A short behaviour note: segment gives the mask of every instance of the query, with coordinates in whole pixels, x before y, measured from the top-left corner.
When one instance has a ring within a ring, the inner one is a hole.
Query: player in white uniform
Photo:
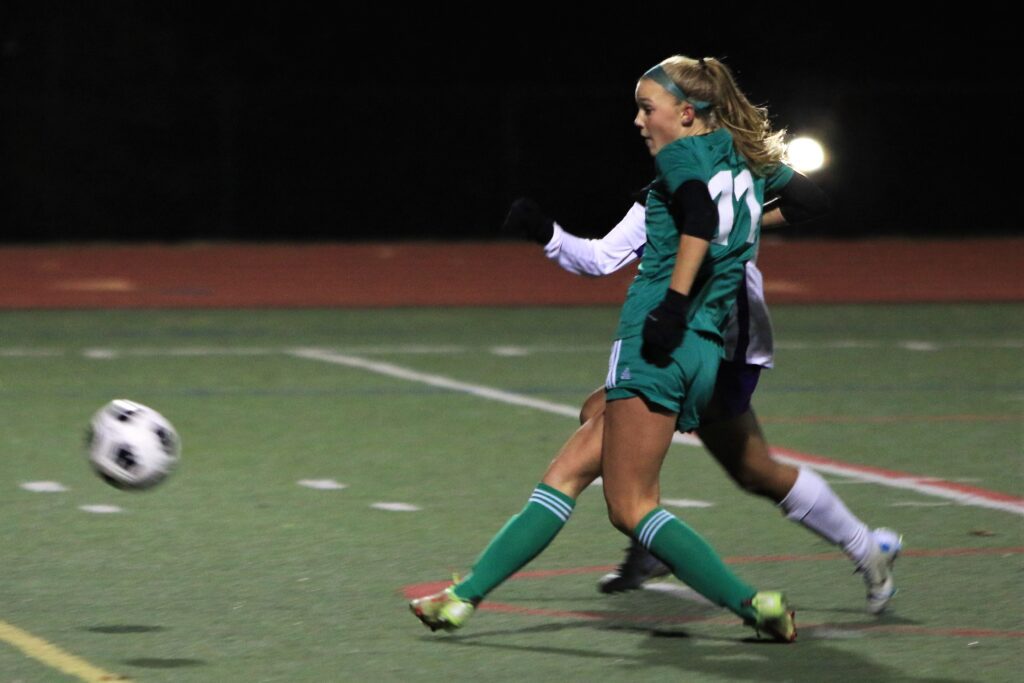
[[[761,369],[773,366],[773,341],[770,317],[764,300],[762,276],[753,261],[746,263],[746,280],[729,318],[724,353],[713,400],[696,434],[741,489],[773,500],[787,516],[843,550],[863,576],[867,589],[867,610],[876,615],[884,610],[895,593],[892,566],[901,547],[901,536],[884,527],[872,531],[848,509],[821,476],[809,468],[797,468],[775,461],[749,403]],[[585,239],[574,236],[549,219],[528,199],[517,208],[528,225],[540,226],[540,232],[526,229],[527,235],[542,243],[550,225],[550,238],[544,245],[545,255],[567,271],[588,276],[607,276],[641,257],[646,241],[644,194],[603,239]],[[635,541],[617,571],[604,577],[599,584],[600,591],[610,593],[636,589],[647,579],[667,574],[669,570]],[[604,409],[604,393],[598,389],[585,401],[580,421],[600,420]],[[777,209],[769,213],[767,205],[763,224],[786,222]]]

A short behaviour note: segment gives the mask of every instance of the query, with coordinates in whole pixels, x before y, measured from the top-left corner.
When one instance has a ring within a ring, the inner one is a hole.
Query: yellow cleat
[[[473,613],[476,608],[471,601],[461,599],[454,594],[454,586],[450,586],[444,590],[435,594],[413,600],[408,604],[411,610],[432,632],[441,629],[452,631],[462,627]]]
[[[788,643],[796,641],[797,633],[795,622],[795,612],[789,608],[783,593],[776,591],[763,591],[755,594],[749,603],[755,611],[757,616],[747,624],[755,628],[759,636],[764,633],[770,636],[776,641]]]

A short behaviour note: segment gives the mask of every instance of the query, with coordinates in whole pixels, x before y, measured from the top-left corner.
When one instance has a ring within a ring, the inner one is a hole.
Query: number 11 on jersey
[[[713,176],[708,185],[709,191],[717,206],[719,216],[718,235],[711,243],[719,245],[727,244],[735,222],[734,200],[742,199],[746,205],[750,220],[746,243],[754,243],[757,238],[757,231],[760,225],[762,207],[755,195],[753,177],[748,169],[744,169],[734,178],[729,170],[723,170]]]

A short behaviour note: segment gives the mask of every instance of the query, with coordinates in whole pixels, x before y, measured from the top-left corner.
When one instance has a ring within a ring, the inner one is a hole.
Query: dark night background
[[[523,14],[510,5],[481,6],[472,13],[441,9],[416,16],[384,4],[338,8],[279,4],[196,5],[113,1],[92,3],[0,3],[0,220],[4,239],[19,241],[86,240],[492,238],[511,198],[531,194],[571,231],[604,232],[629,207],[629,191],[645,184],[653,166],[632,124],[634,79],[648,67],[672,53],[726,57],[751,100],[768,105],[778,126],[822,139],[831,154],[830,165],[814,177],[833,198],[834,213],[797,234],[837,236],[1020,234],[1020,222],[1009,186],[1018,152],[1019,102],[1024,94],[1007,17],[985,14],[972,20],[924,15],[903,23],[858,6],[857,18],[820,19],[812,10],[765,7],[763,16],[738,17],[739,6],[698,11],[683,5],[643,5],[620,16],[599,9]]]

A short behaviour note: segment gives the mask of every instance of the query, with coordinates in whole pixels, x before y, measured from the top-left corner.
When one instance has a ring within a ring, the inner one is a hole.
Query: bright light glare
[[[792,140],[788,145],[788,157],[793,168],[802,173],[808,173],[818,170],[825,164],[825,154],[821,144],[812,138],[802,137]]]

